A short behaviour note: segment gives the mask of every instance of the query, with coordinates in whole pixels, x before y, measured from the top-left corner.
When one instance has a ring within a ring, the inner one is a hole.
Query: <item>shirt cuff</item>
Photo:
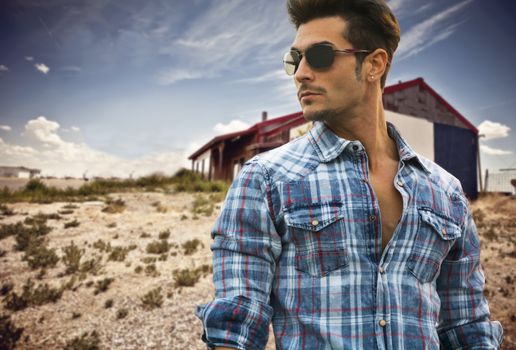
[[[246,350],[260,350],[264,349],[267,343],[269,334],[269,325],[272,318],[273,310],[271,306],[259,301],[252,300],[243,296],[237,296],[228,298],[218,298],[209,303],[197,306],[196,315],[203,323],[204,332],[202,338],[209,348],[216,346],[223,346]]]
[[[446,349],[500,349],[503,338],[503,329],[501,325],[498,321],[487,321],[474,322],[453,328],[439,334],[441,348]]]

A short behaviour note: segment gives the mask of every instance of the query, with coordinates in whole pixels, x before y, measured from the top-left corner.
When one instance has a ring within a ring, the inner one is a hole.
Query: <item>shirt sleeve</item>
[[[437,280],[437,291],[441,300],[440,318],[437,330],[440,338],[441,348],[446,349],[500,349],[503,337],[503,330],[501,324],[497,321],[490,321],[490,313],[487,301],[483,294],[485,282],[484,274],[480,262],[480,242],[477,229],[467,204],[462,203],[465,213],[465,219],[461,237],[457,240],[446,258],[442,264],[440,274]]]
[[[213,278],[216,292],[214,301],[197,307],[197,316],[201,319],[204,329],[202,339],[209,347],[222,346],[240,349],[264,349],[268,341],[269,327],[274,309],[268,304],[276,263],[281,253],[281,242],[275,226],[275,219],[272,203],[270,180],[264,168],[253,158],[243,168],[231,186],[219,217],[212,230],[213,243],[211,247],[213,254]]]

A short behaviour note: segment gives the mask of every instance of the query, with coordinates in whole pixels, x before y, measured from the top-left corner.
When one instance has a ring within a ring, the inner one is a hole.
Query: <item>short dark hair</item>
[[[343,34],[344,38],[350,42],[357,49],[373,50],[380,48],[386,50],[388,57],[387,69],[381,79],[381,88],[385,86],[386,79],[392,60],[393,55],[398,45],[400,38],[400,30],[397,20],[384,0],[287,0],[287,9],[291,20],[297,29],[302,25],[312,20],[320,18],[338,16],[347,21],[347,30]],[[367,54],[357,54],[358,67],[360,68]]]

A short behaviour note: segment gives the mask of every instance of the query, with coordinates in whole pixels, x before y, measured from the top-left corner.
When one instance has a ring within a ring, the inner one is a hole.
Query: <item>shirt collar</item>
[[[326,126],[324,122],[316,121],[308,133],[308,139],[312,144],[321,162],[328,162],[336,158],[351,142],[351,141],[338,136],[330,129]],[[425,172],[429,174],[431,172],[423,163],[417,154],[403,139],[393,124],[387,121],[387,128],[389,136],[396,141],[399,154],[399,158],[405,162],[413,161],[420,165]]]

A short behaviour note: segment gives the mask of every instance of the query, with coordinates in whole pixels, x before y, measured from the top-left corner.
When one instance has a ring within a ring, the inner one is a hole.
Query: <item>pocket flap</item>
[[[424,209],[419,209],[419,213],[423,222],[427,223],[429,225],[440,235],[442,239],[447,240],[452,240],[457,238],[461,236],[461,230],[460,226],[451,219],[438,214],[433,211]]]
[[[298,228],[317,232],[341,218],[341,203],[336,203],[333,202],[329,203],[313,203],[305,205],[298,205],[285,208],[285,220],[287,225]]]

